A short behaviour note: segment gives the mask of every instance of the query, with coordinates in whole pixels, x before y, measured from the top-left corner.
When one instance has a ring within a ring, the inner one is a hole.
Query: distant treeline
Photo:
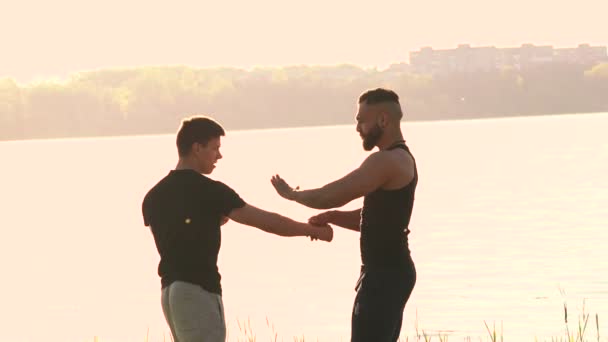
[[[471,118],[608,111],[608,64],[602,64],[589,69],[571,65],[547,65],[527,70],[504,69],[499,71],[433,76],[418,75],[392,68],[386,70],[364,69],[349,65],[327,67],[307,66],[248,70],[232,69],[199,69],[187,67],[146,67],[134,69],[96,71],[76,74],[65,83],[49,82],[20,86],[10,79],[0,79],[0,140],[64,137],[168,133],[175,132],[180,119],[190,114],[206,114],[215,117],[229,130],[238,129],[307,126],[353,123],[357,97],[366,89],[388,86],[401,96],[407,120],[463,119]]]

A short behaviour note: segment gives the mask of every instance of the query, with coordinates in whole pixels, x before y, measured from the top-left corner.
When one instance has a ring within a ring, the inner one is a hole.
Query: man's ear
[[[195,141],[192,145],[192,149],[191,149],[195,154],[199,152],[201,148],[202,147],[200,143],[196,142]]]
[[[387,117],[387,113],[383,112],[382,112],[379,117],[379,126],[384,129],[386,126],[388,121]]]

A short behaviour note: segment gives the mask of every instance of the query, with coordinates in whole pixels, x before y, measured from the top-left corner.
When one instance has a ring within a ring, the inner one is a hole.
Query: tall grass
[[[570,325],[568,319],[568,309],[567,304],[563,304],[564,311],[565,337],[552,338],[551,342],[580,342],[595,341],[600,342],[601,339],[600,334],[599,319],[599,315],[596,313],[594,317],[595,329],[595,338],[591,337],[587,339],[587,334],[588,330],[590,314],[586,310],[585,301],[583,301],[582,312],[578,317],[575,325],[573,330],[571,332]]]
[[[567,304],[563,304],[564,335],[552,337],[549,340],[534,338],[534,342],[608,342],[608,338],[602,338],[600,331],[599,314],[591,315],[586,310],[585,302],[583,301],[582,311],[573,322],[570,318]],[[311,338],[303,336],[294,336],[291,338],[285,339],[279,336],[273,323],[266,317],[266,326],[270,331],[270,336],[263,339],[259,338],[253,328],[250,319],[244,320],[237,320],[238,331],[233,330],[228,327],[227,338],[227,342],[287,342],[291,341],[296,342],[318,342],[318,338]],[[400,342],[448,342],[449,334],[440,332],[434,333],[430,333],[419,327],[417,312],[414,327],[416,336],[412,337],[406,336],[397,340]],[[485,338],[481,336],[475,338],[468,336],[463,338],[462,342],[505,342],[503,325],[502,321],[498,331],[495,322],[490,326],[485,320],[484,324],[487,334]],[[163,333],[162,342],[173,342],[172,338],[167,339]],[[149,328],[145,337],[144,342],[150,342]],[[102,342],[96,335],[92,342]],[[345,337],[340,341],[345,342],[349,341],[349,337]],[[507,341],[510,342],[525,342],[523,341]]]

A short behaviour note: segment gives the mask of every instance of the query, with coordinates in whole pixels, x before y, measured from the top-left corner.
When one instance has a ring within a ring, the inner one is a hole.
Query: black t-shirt
[[[173,170],[146,194],[142,206],[144,225],[150,226],[160,258],[158,273],[161,278],[162,289],[177,280],[198,284],[208,291],[221,294],[220,276],[217,263],[221,240],[220,220],[234,209],[243,207],[245,203],[234,190],[222,183],[211,179],[193,170]]]

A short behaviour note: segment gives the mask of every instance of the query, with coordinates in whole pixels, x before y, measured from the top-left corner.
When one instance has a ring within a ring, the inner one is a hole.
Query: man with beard
[[[310,218],[309,222],[313,224],[332,224],[351,230],[360,232],[360,244],[362,264],[360,276],[356,288],[357,293],[353,307],[351,329],[351,342],[397,342],[401,328],[404,309],[416,282],[416,272],[408,246],[409,223],[412,212],[418,177],[416,163],[403,138],[399,122],[403,116],[398,95],[390,90],[380,88],[364,92],[359,99],[356,128],[363,140],[363,147],[367,152],[378,146],[378,151],[369,155],[359,167],[342,178],[317,189],[305,190],[294,189],[277,174],[270,180],[280,196],[315,209],[327,209],[340,207],[357,198],[364,197],[363,208],[352,211],[326,211]]]

